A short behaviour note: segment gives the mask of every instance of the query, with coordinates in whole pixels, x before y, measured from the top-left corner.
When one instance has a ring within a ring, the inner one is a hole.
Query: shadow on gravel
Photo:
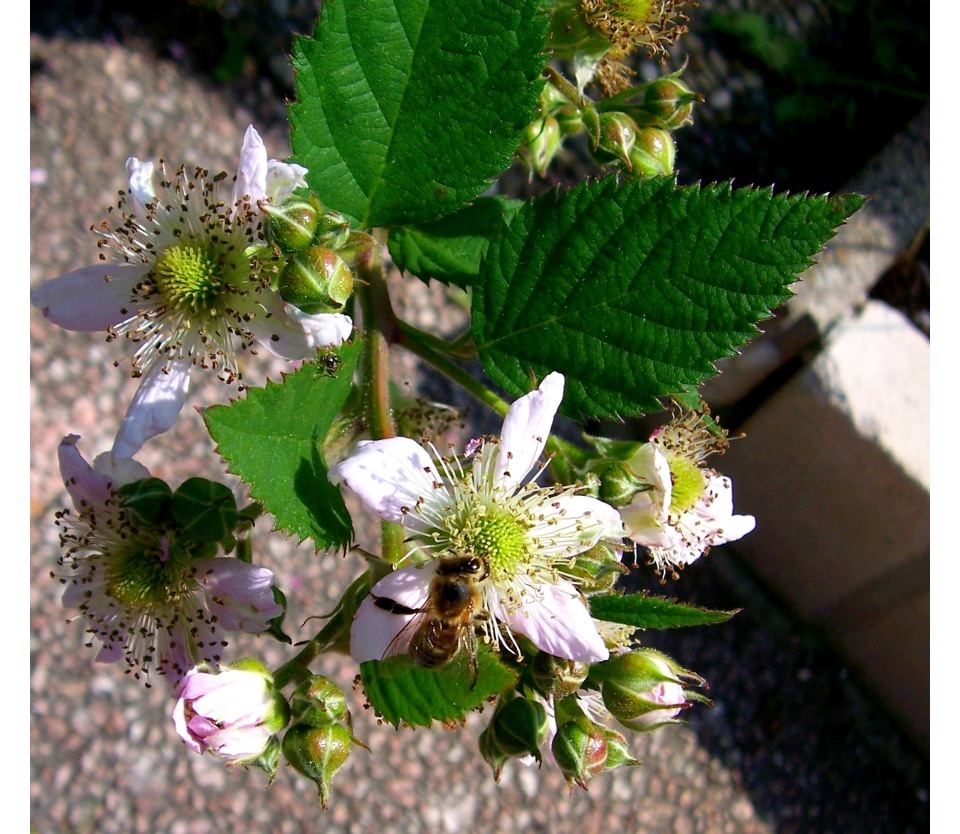
[[[627,587],[668,593],[684,601],[715,608],[744,608],[731,622],[707,628],[654,632],[644,635],[644,641],[668,653],[709,680],[713,708],[693,707],[688,719],[702,746],[722,762],[749,794],[758,815],[772,822],[777,832],[887,832],[902,834],[929,830],[928,765],[925,755],[914,749],[819,636],[786,613],[785,605],[768,597],[729,549],[719,548],[687,569],[678,581],[661,586],[641,568],[627,578]]]

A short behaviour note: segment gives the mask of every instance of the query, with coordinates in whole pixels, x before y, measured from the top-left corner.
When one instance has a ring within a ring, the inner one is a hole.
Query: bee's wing
[[[390,657],[407,653],[409,649],[410,642],[419,627],[427,618],[431,611],[429,599],[422,607],[416,609],[410,608],[385,597],[377,597],[375,604],[381,609],[398,616],[406,616],[413,615],[399,630],[384,650],[381,661]]]

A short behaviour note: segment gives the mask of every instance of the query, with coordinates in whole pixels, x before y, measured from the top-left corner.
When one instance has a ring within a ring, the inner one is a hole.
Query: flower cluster
[[[230,183],[225,172],[212,177],[206,169],[181,166],[171,174],[161,160],[159,166],[130,157],[126,165],[130,189],[121,193],[116,210],[98,228],[101,264],[82,268],[50,281],[32,291],[31,300],[51,322],[73,331],[106,331],[108,341],[124,338],[133,345],[132,376],[143,379],[122,421],[112,452],[115,458],[132,458],[147,439],[171,429],[186,399],[192,366],[214,369],[225,382],[242,380],[237,354],[258,342],[283,359],[296,360],[312,357],[318,348],[340,345],[351,333],[352,321],[344,314],[308,314],[285,302],[271,286],[284,263],[264,237],[264,208],[284,200],[305,183],[306,168],[268,158],[259,133],[250,125],[245,133],[238,170]]]
[[[282,613],[272,594],[273,572],[235,558],[206,556],[209,546],[164,520],[149,524],[120,494],[126,484],[140,482],[150,474],[132,459],[114,466],[109,455],[101,455],[92,467],[77,450],[78,435],[71,435],[63,439],[59,449],[61,474],[75,508],[57,513],[62,551],[60,580],[64,585],[63,606],[78,610],[92,638],[102,644],[96,659],[101,662],[123,661],[137,679],[157,671],[175,687],[190,668],[203,661],[216,665],[221,659],[227,631],[263,632],[269,628],[270,620]]]
[[[646,547],[653,563],[661,574],[675,571],[692,563],[712,547],[739,539],[755,528],[754,516],[733,514],[732,481],[704,464],[708,457],[726,449],[726,436],[719,429],[708,427],[702,414],[688,414],[661,428],[633,456],[628,463],[640,488],[627,506],[621,508],[620,512],[632,541]]]
[[[410,535],[407,559],[416,563],[382,578],[359,608],[351,636],[351,653],[358,663],[406,650],[405,641],[396,639],[427,603],[433,575],[441,557],[470,555],[483,561],[490,578],[483,584],[480,621],[491,643],[520,654],[513,633],[524,635],[539,649],[572,660],[595,663],[609,655],[568,569],[571,560],[601,541],[618,543],[625,533],[618,513],[605,502],[579,493],[577,486],[537,486],[538,462],[563,395],[564,377],[556,372],[545,377],[539,388],[516,401],[507,412],[500,437],[474,440],[468,445],[464,459],[443,456],[404,437],[362,442],[354,453],[331,470],[332,481],[345,484],[381,519],[402,524]],[[395,613],[377,605],[377,598],[391,599],[411,613]]]

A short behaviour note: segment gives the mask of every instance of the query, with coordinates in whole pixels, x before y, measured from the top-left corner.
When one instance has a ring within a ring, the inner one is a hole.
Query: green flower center
[[[652,0],[615,0],[615,2],[610,3],[608,9],[609,13],[615,16],[640,23],[647,22],[651,17]]]
[[[463,534],[463,551],[486,560],[494,583],[511,579],[515,576],[519,567],[528,558],[526,527],[512,515],[501,510],[490,510],[472,515]]]
[[[150,613],[159,613],[192,589],[191,575],[189,571],[189,555],[181,548],[174,546],[170,547],[165,560],[163,556],[163,546],[159,543],[148,543],[138,542],[127,551],[112,554],[107,569],[106,592],[125,607]]]
[[[670,512],[681,514],[690,510],[694,507],[706,488],[706,478],[697,463],[688,458],[677,455],[667,455],[671,475],[672,487]]]
[[[210,310],[224,291],[225,283],[221,278],[222,266],[206,246],[189,243],[182,243],[167,248],[154,267],[153,273],[158,289],[170,305],[182,310],[189,310],[195,313]]]

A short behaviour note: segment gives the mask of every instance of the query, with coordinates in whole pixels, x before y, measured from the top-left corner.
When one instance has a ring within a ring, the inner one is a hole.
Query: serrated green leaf
[[[352,524],[339,489],[329,482],[322,447],[327,431],[349,395],[361,346],[360,339],[340,349],[341,366],[332,378],[312,364],[306,364],[296,373],[286,376],[281,383],[268,382],[266,387],[250,389],[245,398],[228,405],[214,406],[205,410],[204,419],[220,455],[228,462],[230,469],[249,485],[251,495],[273,514],[278,528],[302,540],[312,538],[318,550],[347,547],[352,537]]]
[[[472,673],[463,652],[449,664],[438,669],[417,668],[407,657],[392,658],[386,661],[369,661],[361,664],[361,678],[369,702],[379,716],[396,727],[402,722],[415,726],[430,726],[434,720],[446,723],[462,720],[467,712],[476,708],[489,698],[502,692],[516,683],[516,674],[501,662],[495,652],[484,646],[479,646],[477,654],[477,675],[475,683],[471,688]]]
[[[580,419],[631,415],[659,408],[658,399],[697,384],[715,371],[715,361],[730,354],[758,333],[756,324],[789,296],[789,287],[844,220],[864,202],[858,195],[808,197],[773,195],[772,190],[734,189],[728,184],[677,188],[670,177],[619,185],[609,177],[562,192],[552,192],[523,207],[511,223],[495,232],[483,262],[473,298],[473,335],[486,372],[511,395],[519,396],[529,391],[531,378],[561,370],[567,381],[563,412]]]
[[[291,137],[295,160],[309,168],[308,183],[326,205],[355,219],[363,227],[423,222],[453,211],[486,190],[490,181],[509,165],[524,126],[532,119],[540,90],[546,22],[535,0],[338,0],[324,3],[314,37],[295,38],[292,60],[298,99],[290,105]]]
[[[434,279],[463,288],[476,283],[482,257],[496,228],[513,217],[522,205],[522,201],[497,196],[479,198],[470,205],[428,224],[396,227],[391,230],[388,240],[390,255],[399,268],[425,280]]]
[[[642,594],[625,595],[611,594],[609,595],[589,597],[591,615],[598,619],[641,628],[658,629],[715,624],[725,622],[738,613],[739,609],[730,611],[706,609],[678,602],[667,598]]]

